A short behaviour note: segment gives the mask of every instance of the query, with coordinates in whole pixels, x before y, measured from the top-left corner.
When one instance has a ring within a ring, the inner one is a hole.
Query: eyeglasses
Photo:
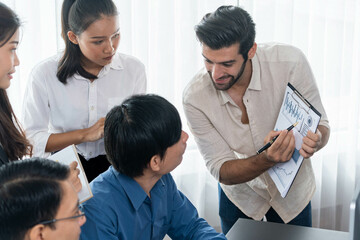
[[[85,216],[85,212],[84,214],[79,208],[78,214],[74,216],[63,218],[55,219],[44,221],[43,221],[37,224],[45,224],[43,225],[54,223],[60,221],[74,219],[80,218],[79,219]]]

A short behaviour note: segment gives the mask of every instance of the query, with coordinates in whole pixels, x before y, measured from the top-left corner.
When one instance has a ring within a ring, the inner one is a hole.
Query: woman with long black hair
[[[15,67],[19,65],[19,60],[16,52],[19,41],[19,28],[21,24],[19,19],[15,12],[13,11],[4,4],[0,2],[0,166],[8,163],[11,161],[20,160],[27,156],[32,156],[32,146],[27,139],[14,113],[8,98],[6,90],[10,85],[10,82],[13,77],[12,74],[15,73]],[[77,163],[74,161],[69,165],[70,173],[69,179],[78,193],[81,190],[82,186],[79,178],[78,177],[80,171],[77,168]]]
[[[117,8],[112,0],[64,0],[62,7],[62,36],[65,42],[65,50],[59,54],[38,64],[31,73],[24,99],[24,128],[28,138],[34,142],[34,155],[45,157],[72,144],[75,144],[89,182],[109,167],[110,163],[106,160],[103,137],[104,118],[109,110],[114,106],[119,104],[126,98],[134,94],[144,93],[146,89],[146,78],[144,65],[134,57],[116,52],[120,41],[120,31]]]
[[[17,56],[16,51],[19,41],[19,28],[21,24],[19,18],[12,10],[2,3],[0,3],[0,165],[7,163],[10,161],[21,159],[26,155],[31,155],[32,147],[28,140],[27,140],[23,131],[14,113],[8,98],[6,90],[10,85],[10,82],[13,77],[12,75],[15,71],[15,67],[19,65],[19,60]]]

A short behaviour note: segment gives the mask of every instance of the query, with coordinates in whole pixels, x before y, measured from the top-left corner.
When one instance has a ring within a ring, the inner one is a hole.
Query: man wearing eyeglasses
[[[71,240],[79,239],[80,231],[80,227],[85,223],[86,219],[84,215],[79,209],[79,204],[77,194],[70,182],[68,181],[69,175],[69,170],[67,166],[51,161],[44,159],[34,158],[21,161],[16,161],[0,167],[0,239],[15,240],[32,240],[43,239],[58,240],[62,239]]]

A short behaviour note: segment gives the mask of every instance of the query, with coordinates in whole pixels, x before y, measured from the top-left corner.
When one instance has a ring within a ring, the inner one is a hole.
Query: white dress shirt
[[[184,90],[183,99],[184,110],[190,127],[202,155],[211,174],[218,180],[221,166],[227,161],[239,158],[246,158],[256,155],[256,151],[263,146],[265,136],[274,128],[281,106],[288,81],[322,114],[320,124],[329,128],[327,116],[323,107],[315,80],[310,67],[304,55],[300,50],[288,45],[270,44],[259,44],[255,56],[251,61],[253,70],[251,80],[243,98],[249,119],[249,124],[243,124],[241,120],[242,112],[240,108],[232,99],[226,91],[220,91],[215,89],[207,71],[203,69],[197,74]],[[271,206],[287,224],[303,210],[310,200],[315,190],[315,181],[310,159],[305,159],[286,198],[282,198],[267,171],[249,182],[233,185],[220,185],[229,199],[243,212],[248,216],[258,220],[262,219]]]
[[[100,118],[105,117],[111,108],[120,104],[123,100],[132,95],[146,92],[146,77],[144,65],[136,58],[120,53],[116,53],[111,63],[103,67],[99,73],[97,79],[92,82],[76,73],[68,79],[66,84],[61,83],[56,76],[58,63],[61,56],[60,54],[46,60],[40,63],[32,70],[25,94],[23,108],[23,124],[26,135],[30,140],[34,147],[33,152],[34,156],[45,157],[49,156],[45,149],[49,136],[53,133],[63,133],[80,129],[88,128],[95,124]],[[94,142],[88,142],[76,145],[76,147],[79,153],[87,159],[93,158],[99,155],[105,154],[103,138]]]

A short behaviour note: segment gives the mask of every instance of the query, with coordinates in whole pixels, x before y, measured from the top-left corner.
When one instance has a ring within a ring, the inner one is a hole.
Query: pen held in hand
[[[278,135],[275,137],[267,143],[255,153],[257,153],[257,155],[261,153],[270,147],[273,143],[278,137],[280,135]],[[298,123],[298,122],[295,123],[291,125],[291,126],[287,128],[288,131],[292,130]]]

